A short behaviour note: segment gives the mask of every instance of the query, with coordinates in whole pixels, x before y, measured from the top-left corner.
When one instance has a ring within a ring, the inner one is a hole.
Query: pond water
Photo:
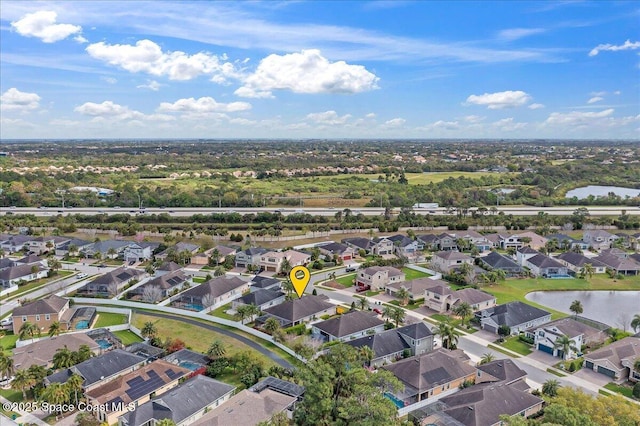
[[[583,306],[584,311],[581,316],[598,321],[617,328],[624,328],[622,324],[626,325],[627,331],[630,331],[630,323],[635,313],[640,313],[640,291],[539,291],[526,294],[526,299],[544,306],[563,312],[571,314],[569,307],[573,300],[580,300]]]
[[[627,196],[632,197],[640,196],[640,189],[627,188],[614,186],[595,186],[591,185],[591,186],[582,187],[571,190],[566,193],[566,198],[571,198],[575,196],[579,199],[584,199],[591,195],[596,197],[601,196],[605,197],[611,192],[623,198]]]

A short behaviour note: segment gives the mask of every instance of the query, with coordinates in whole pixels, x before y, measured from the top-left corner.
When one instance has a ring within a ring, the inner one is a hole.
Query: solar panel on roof
[[[165,374],[173,380],[182,376],[182,373],[176,372],[170,369],[166,369],[168,370],[165,370]]]
[[[145,381],[144,380],[142,377],[138,376],[135,377],[131,379],[126,382],[130,387],[133,387]]]
[[[136,386],[129,389],[125,391],[128,396],[134,401],[138,399],[143,396],[151,393],[160,387],[164,384],[164,380],[160,377],[153,371],[148,371],[149,379]]]

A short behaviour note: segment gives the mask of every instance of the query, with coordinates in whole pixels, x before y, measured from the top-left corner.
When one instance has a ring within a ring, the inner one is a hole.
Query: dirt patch
[[[323,286],[336,289],[345,289],[346,287],[336,281],[329,281],[322,284]]]

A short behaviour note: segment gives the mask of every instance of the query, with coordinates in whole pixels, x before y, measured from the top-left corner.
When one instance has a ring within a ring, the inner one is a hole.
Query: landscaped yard
[[[354,280],[356,276],[356,274],[348,274],[350,275],[345,275],[338,278],[335,281],[342,285],[346,288],[354,285]]]
[[[622,385],[619,385],[613,382],[610,382],[604,386],[604,388],[609,390],[620,394],[632,399],[637,399],[633,397],[633,396],[631,387]]]
[[[519,340],[518,336],[513,336],[508,338],[503,342],[498,344],[510,350],[520,354],[526,356],[532,353],[532,346],[520,340]]]
[[[195,283],[204,283],[206,279],[204,278],[206,277],[193,277],[192,280]]]
[[[402,307],[409,310],[413,310],[417,309],[423,305],[424,303],[424,298],[416,300],[412,303],[408,303],[407,305],[403,306]],[[388,303],[392,304],[396,306],[400,306],[400,301],[398,300],[394,300]]]
[[[123,314],[115,313],[102,312],[98,312],[98,317],[96,322],[93,328],[98,328],[122,324],[126,324],[128,319],[127,315]]]
[[[227,314],[225,311],[231,308],[232,304],[230,303],[229,303],[209,312],[209,315],[211,315],[225,319],[236,321],[237,319],[234,315],[230,314]]]
[[[412,269],[406,267],[402,268],[402,272],[404,272],[405,276],[405,281],[409,281],[420,278],[427,277],[431,276],[432,275],[423,272]]]
[[[16,341],[18,340],[19,336],[12,333],[9,333],[0,339],[0,346],[3,350],[5,353],[10,352],[14,348],[15,348]]]
[[[563,290],[640,290],[640,275],[636,276],[628,276],[621,280],[619,279],[614,281],[603,274],[595,275],[590,279],[545,279],[541,278],[519,279],[509,279],[496,285],[483,287],[484,290],[496,296],[498,305],[511,301],[518,300],[546,310],[552,313],[552,319],[562,318],[569,315],[526,300],[525,295],[530,292],[535,291],[554,290],[558,291]]]
[[[113,333],[115,335],[120,339],[123,344],[123,345],[127,346],[131,344],[143,341],[143,339],[138,336],[134,333],[129,330],[124,330],[120,331],[117,331]]]
[[[157,317],[140,314],[135,313],[133,317],[133,324],[141,330],[145,322],[153,322],[158,330],[158,336],[165,340],[168,336],[174,339],[178,338],[185,342],[186,346],[191,349],[198,352],[205,353],[213,341],[218,340],[222,341],[226,349],[226,356],[230,357],[242,351],[250,351],[256,356],[264,361],[266,370],[274,364],[272,360],[245,344],[234,338],[198,326],[175,320],[167,319],[163,319],[159,322]]]

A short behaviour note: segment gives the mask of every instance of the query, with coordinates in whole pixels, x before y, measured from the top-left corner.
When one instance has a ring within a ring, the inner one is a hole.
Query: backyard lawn
[[[165,340],[167,337],[178,338],[186,343],[187,347],[197,352],[205,353],[213,341],[218,340],[222,341],[226,349],[225,356],[230,357],[240,352],[247,351],[252,352],[255,356],[264,361],[266,370],[275,363],[264,355],[236,339],[201,327],[180,321],[162,318],[160,321],[157,317],[140,314],[134,314],[132,322],[137,328],[142,329],[145,322],[153,322],[158,330],[158,336]]]
[[[553,310],[525,299],[525,295],[530,292],[535,291],[553,290],[557,291],[568,290],[640,290],[640,275],[636,276],[630,276],[623,279],[612,280],[603,274],[598,274],[589,279],[545,279],[541,278],[519,279],[509,279],[496,285],[483,287],[484,290],[496,296],[498,305],[512,301],[521,301],[546,310],[552,313],[552,319],[562,318],[567,316],[567,314]]]
[[[123,314],[115,313],[102,312],[98,312],[98,317],[96,322],[93,328],[99,328],[116,325],[126,324],[128,319],[127,315]]]
[[[402,268],[402,272],[404,272],[405,276],[405,281],[409,281],[420,278],[427,277],[431,276],[432,275],[423,272],[412,269],[405,267],[406,268]]]
[[[5,353],[9,352],[14,348],[19,336],[12,333],[9,333],[0,339],[0,346],[3,350]]]
[[[356,276],[356,274],[349,274],[336,279],[335,281],[342,285],[346,288],[354,285],[354,280]]]
[[[230,303],[229,303],[209,312],[209,315],[215,316],[221,318],[230,320],[235,321],[237,321],[237,319],[234,315],[228,314],[225,311],[231,308],[232,304]]]
[[[121,331],[117,331],[113,333],[115,335],[120,339],[123,345],[127,346],[134,343],[141,342],[144,340],[138,336],[134,333],[129,330],[123,330]]]

